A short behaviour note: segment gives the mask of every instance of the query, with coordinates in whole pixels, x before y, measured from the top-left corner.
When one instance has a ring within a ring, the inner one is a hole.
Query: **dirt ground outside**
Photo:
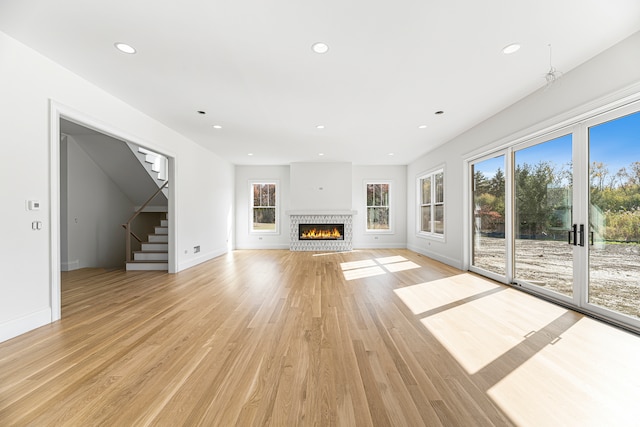
[[[589,302],[636,318],[640,318],[640,245],[617,243],[591,246],[589,260],[590,269]],[[572,277],[573,271],[571,246],[562,241],[522,240],[518,238],[515,243],[516,255],[516,278],[567,295],[572,295]],[[481,237],[475,250],[474,266],[504,275],[505,242],[503,238]]]

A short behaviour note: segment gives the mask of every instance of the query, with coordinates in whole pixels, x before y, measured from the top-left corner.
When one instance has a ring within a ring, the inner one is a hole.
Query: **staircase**
[[[161,270],[168,271],[168,219],[161,220],[161,224],[155,227],[154,233],[148,235],[146,242],[132,232],[130,223],[142,212],[167,212],[168,190],[168,159],[164,156],[131,143],[126,143],[144,168],[158,186],[158,190],[141,206],[137,208],[135,213],[123,227],[126,229],[126,270]],[[131,251],[131,237],[138,241],[141,247],[140,251]],[[161,198],[160,204],[155,206],[149,204],[157,197]]]
[[[127,144],[142,166],[153,179],[159,187],[165,183],[168,179],[168,161],[167,157],[129,142]],[[166,186],[162,191],[168,200],[168,186]]]
[[[149,234],[147,242],[141,242],[141,251],[133,251],[133,260],[126,263],[126,271],[147,270],[159,270],[168,271],[168,219],[161,220],[160,226],[156,226],[153,234]]]

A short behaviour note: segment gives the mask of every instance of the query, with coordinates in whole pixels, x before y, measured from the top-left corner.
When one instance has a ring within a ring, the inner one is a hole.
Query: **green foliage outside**
[[[514,180],[516,237],[521,238],[528,238],[561,240],[566,238],[566,231],[571,227],[571,194],[572,180],[570,164],[559,166],[547,161],[542,161],[535,165],[525,163],[516,165]],[[640,162],[634,162],[612,175],[608,170],[606,164],[593,162],[590,168],[590,192],[591,216],[590,225],[597,240],[612,242],[640,242]],[[476,223],[482,233],[504,233],[505,203],[505,184],[504,173],[499,168],[491,178],[478,171],[474,172],[474,200]]]

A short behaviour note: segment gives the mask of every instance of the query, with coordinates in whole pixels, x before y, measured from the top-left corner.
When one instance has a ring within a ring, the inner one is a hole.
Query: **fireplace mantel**
[[[286,215],[292,216],[297,215],[301,216],[316,215],[348,215],[352,216],[357,214],[357,211],[353,210],[290,210],[285,212]]]

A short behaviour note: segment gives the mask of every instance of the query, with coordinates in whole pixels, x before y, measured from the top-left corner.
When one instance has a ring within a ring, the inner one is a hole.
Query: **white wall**
[[[352,187],[352,207],[358,214],[354,215],[353,236],[353,247],[357,249],[368,248],[405,248],[407,235],[406,218],[407,196],[406,174],[406,166],[353,166]],[[391,185],[391,214],[392,228],[391,233],[366,233],[366,192],[365,185],[366,181],[389,181]]]
[[[4,34],[0,34],[0,115],[2,119],[2,166],[0,170],[0,194],[2,201],[0,212],[0,232],[3,242],[0,249],[0,261],[4,278],[0,282],[0,341],[50,322],[55,312],[50,293],[52,281],[51,271],[57,271],[57,267],[51,265],[50,239],[54,238],[50,222],[51,217],[58,218],[58,212],[51,212],[52,203],[57,207],[58,201],[51,198],[58,184],[50,179],[50,118],[51,101],[62,106],[69,116],[87,118],[139,144],[174,158],[175,181],[170,189],[175,193],[176,260],[178,271],[224,253],[232,243],[233,225],[233,166],[179,134]],[[26,211],[25,200],[36,199],[42,203],[40,211]],[[42,231],[32,231],[31,224],[34,220],[42,221]],[[201,245],[201,253],[193,254],[194,245]]]
[[[61,222],[66,221],[65,225],[61,227],[61,249],[66,246],[68,253],[61,253],[62,271],[91,267],[125,267],[125,236],[121,224],[125,223],[134,211],[134,203],[125,196],[120,189],[88,155],[71,135],[66,140],[66,150],[61,150],[61,165],[66,163],[67,207],[60,205],[61,215]],[[62,151],[66,152],[67,158],[65,162],[62,158]],[[66,218],[62,218],[62,212],[66,212]],[[62,233],[63,228],[67,230],[66,234]],[[61,174],[66,171],[61,168]]]
[[[408,231],[407,238],[408,248],[459,268],[464,267],[464,210],[465,204],[464,159],[472,155],[558,124],[640,90],[640,32],[636,34],[566,74],[550,89],[536,92],[484,122],[411,163],[407,169],[408,199]],[[415,231],[416,225],[416,180],[419,174],[445,164],[445,242],[417,237]]]
[[[305,170],[315,172],[309,175],[298,173],[295,186],[300,189],[322,186],[327,186],[323,196],[332,194],[331,190],[341,186],[340,195],[349,194],[348,201],[343,200],[340,206],[333,209],[355,210],[353,244],[355,248],[406,248],[406,166],[352,166],[348,163],[339,164],[344,173],[344,165],[348,166],[349,172],[346,179],[342,174],[335,184],[327,185],[326,166],[336,164],[320,164],[320,169],[312,167],[308,163]],[[236,214],[236,249],[289,249],[290,240],[290,221],[286,211],[293,210],[291,189],[294,185],[290,180],[294,174],[290,172],[290,166],[236,166],[235,210]],[[280,233],[276,235],[258,234],[249,234],[250,206],[250,189],[249,182],[253,180],[273,180],[278,182],[280,187],[280,225]],[[382,180],[392,182],[393,232],[388,234],[365,234],[365,218],[366,196],[364,184],[366,180]],[[297,209],[303,210],[310,209],[329,210],[325,205],[299,204]]]
[[[291,197],[290,204],[291,210],[315,211],[348,210],[352,210],[352,197],[350,184],[352,175],[352,163],[300,163],[292,163],[290,167]]]
[[[237,165],[235,169],[235,199],[236,249],[289,249],[290,224],[289,217],[285,212],[290,209],[290,166],[241,166]],[[275,234],[263,234],[250,233],[250,221],[251,217],[250,206],[250,199],[252,195],[250,188],[250,182],[259,180],[274,181],[278,183],[279,198],[278,221],[279,232]]]

